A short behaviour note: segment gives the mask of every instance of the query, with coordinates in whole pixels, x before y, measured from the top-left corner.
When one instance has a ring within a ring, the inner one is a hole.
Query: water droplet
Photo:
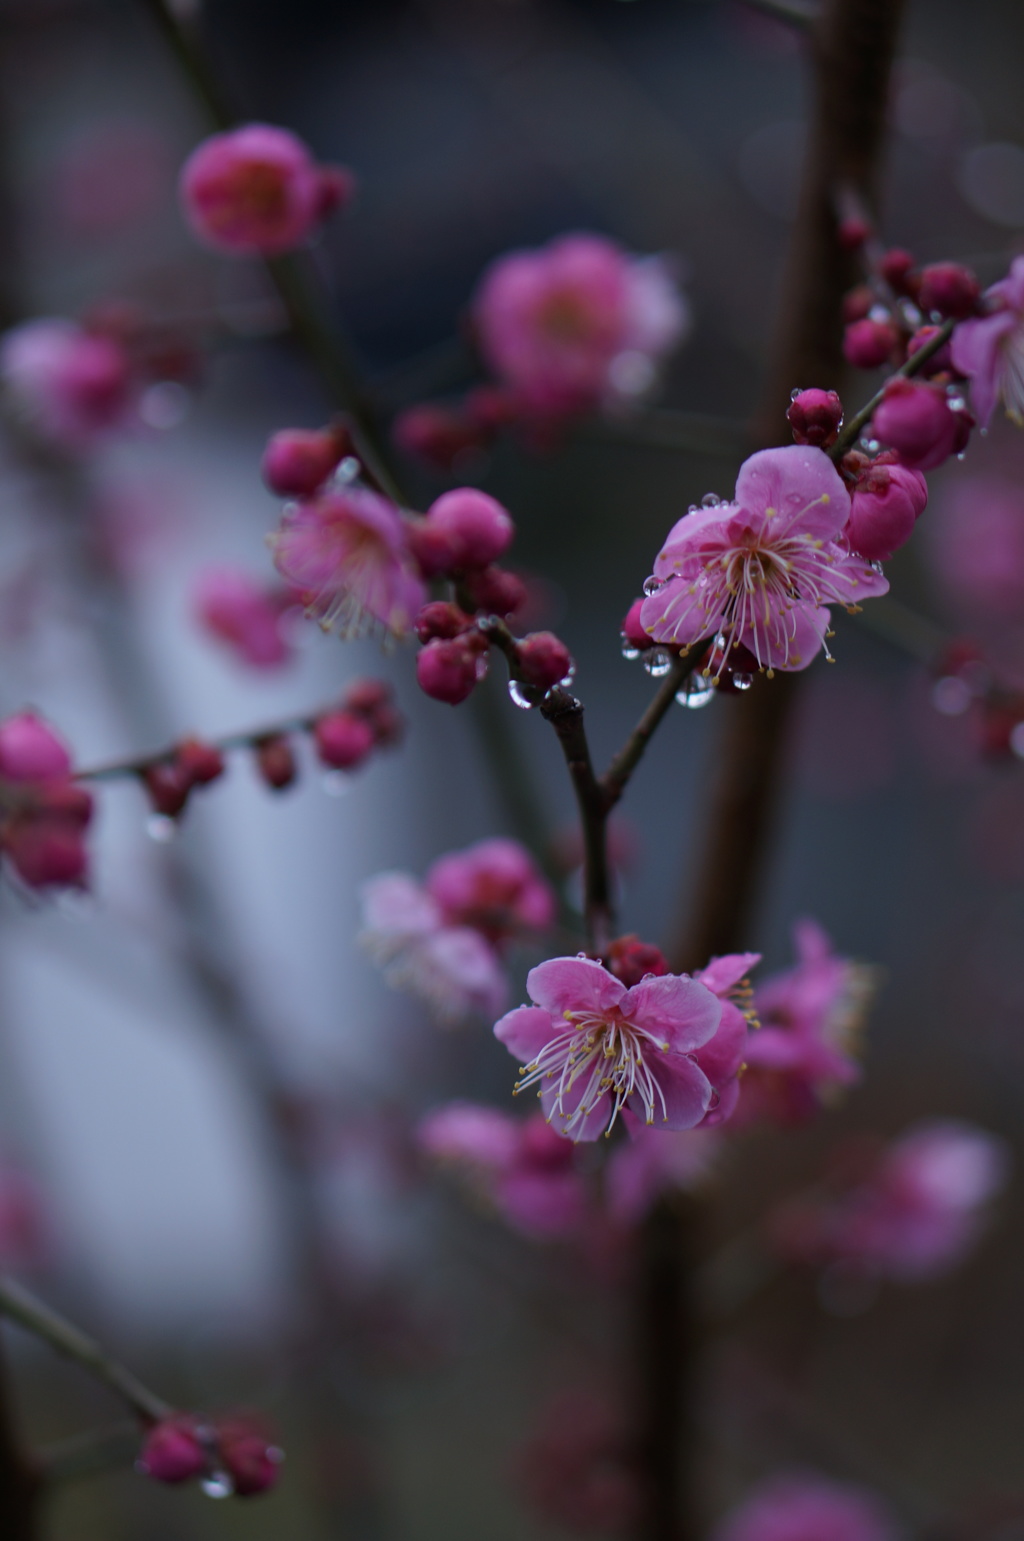
[[[145,824],[146,832],[150,839],[158,843],[164,844],[169,842],[175,838],[178,832],[178,826],[176,820],[164,814],[152,813],[147,818]]]
[[[360,461],[357,457],[350,455],[343,458],[334,472],[334,480],[343,485],[350,483],[358,477],[362,469]]]
[[[954,395],[947,398],[947,403],[950,409],[955,412],[959,412],[965,410],[967,405],[966,399],[961,395]]]
[[[884,575],[884,570],[881,561],[875,560],[870,563],[870,566],[873,571],[880,575]]]
[[[947,676],[937,680],[932,689],[932,702],[936,710],[946,716],[958,716],[967,711],[971,703],[972,693],[967,683],[957,676]]]
[[[351,783],[347,774],[339,769],[332,769],[327,771],[321,776],[320,783],[323,791],[329,796],[337,798],[344,796],[351,790]]]
[[[670,671],[672,664],[671,656],[664,649],[654,648],[649,651],[644,659],[643,667],[652,677],[659,678],[664,676]]]
[[[536,703],[530,687],[524,685],[518,680],[510,679],[508,683],[508,694],[514,705],[523,710],[531,710]]]
[[[1014,755],[1019,758],[1024,759],[1024,722],[1017,722],[1010,733],[1009,741],[1010,747]]]
[[[683,689],[676,693],[676,701],[681,705],[692,710],[700,709],[707,705],[714,697],[715,691],[710,682],[705,680],[702,675],[697,674],[691,677]]]
[[[645,580],[643,586],[643,594],[648,597],[658,592],[663,585],[663,580],[657,577],[652,575]]]
[[[690,515],[694,514],[699,511],[699,507],[696,503],[691,503],[688,507],[687,511]]]
[[[635,661],[640,655],[641,650],[633,645],[627,636],[624,634],[621,635],[621,656],[628,661]]]
[[[201,1481],[202,1491],[209,1497],[213,1499],[226,1499],[234,1494],[234,1484],[229,1474],[222,1470],[217,1470]]]
[[[571,663],[567,672],[557,683],[560,687],[567,688],[572,684],[576,671],[576,667],[575,662]]]
[[[737,672],[731,675],[732,683],[735,689],[742,692],[750,689],[753,683],[753,675],[749,673]]]
[[[790,399],[795,401],[803,392],[803,388],[799,387],[793,387],[790,393]]]
[[[963,462],[966,458],[966,451],[961,451],[955,457],[958,462]]]
[[[722,500],[717,494],[710,492],[704,495],[701,500],[701,507],[707,509],[719,507]]]

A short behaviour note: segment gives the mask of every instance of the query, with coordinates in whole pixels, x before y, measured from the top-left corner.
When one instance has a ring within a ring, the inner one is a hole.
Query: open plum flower
[[[396,635],[404,634],[425,602],[427,590],[417,573],[407,544],[406,526],[397,508],[386,499],[367,489],[351,488],[341,492],[327,492],[310,501],[286,506],[280,529],[269,538],[277,568],[284,580],[302,593],[309,613],[317,617],[324,629],[349,637],[379,626]]]
[[[827,454],[811,445],[796,445],[755,453],[740,468],[733,502],[694,510],[676,523],[658,556],[641,613],[642,626],[657,643],[684,648],[709,637],[723,636],[720,670],[726,666],[730,649],[738,643],[750,650],[761,669],[804,669],[822,648],[830,621],[829,603],[855,608],[861,600],[886,593],[889,583],[868,561],[852,553],[840,540],[851,511],[850,495]]]
[[[793,1472],[775,1475],[757,1486],[742,1505],[733,1511],[713,1533],[711,1541],[895,1541],[897,1531],[891,1517],[878,1498],[868,1490],[829,1481],[810,1473]]]
[[[1024,256],[1019,256],[1012,262],[1008,276],[991,287],[985,297],[991,307],[989,314],[963,321],[954,331],[951,341],[952,361],[957,370],[969,379],[971,406],[983,428],[988,426],[998,401],[1002,402],[1008,416],[1019,426],[1024,426]]]
[[[580,956],[549,959],[529,972],[526,988],[534,1004],[513,1009],[496,1023],[494,1033],[523,1064],[523,1076],[516,1091],[536,1085],[546,1115],[560,1133],[572,1140],[594,1140],[611,1128],[624,1108],[646,1124],[673,1130],[692,1128],[702,1121],[715,1100],[716,1088],[699,1063],[699,1052],[713,1040],[722,1020],[722,1002],[705,986],[685,975],[647,976],[629,990],[598,962]]]

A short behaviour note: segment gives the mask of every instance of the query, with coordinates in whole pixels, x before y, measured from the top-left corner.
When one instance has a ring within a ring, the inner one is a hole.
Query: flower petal
[[[752,513],[766,513],[770,508],[777,512],[772,528],[779,534],[798,528],[799,533],[823,540],[832,540],[839,534],[848,519],[850,508],[849,494],[833,463],[822,450],[811,446],[792,445],[759,452],[748,458],[741,467],[737,478],[735,500],[742,508]]]
[[[725,583],[710,583],[705,574],[699,579],[673,578],[643,602],[640,614],[641,625],[656,642],[685,646],[715,634],[722,622],[729,596]]]
[[[607,1128],[612,1111],[612,1098],[606,1093],[598,1098],[588,1115],[568,1126],[585,1091],[587,1077],[582,1077],[578,1082],[567,1090],[562,1099],[561,1110],[557,1107],[557,1079],[545,1080],[542,1084],[540,1094],[541,1106],[553,1129],[574,1142],[591,1142],[599,1138]]]
[[[559,957],[547,960],[531,970],[527,978],[527,990],[532,1000],[556,1018],[561,1018],[567,1012],[582,1012],[602,1016],[612,1011],[626,993],[623,985],[597,961],[578,957]]]
[[[685,975],[649,976],[627,991],[620,1002],[620,1011],[625,1021],[667,1043],[673,1053],[685,1054],[708,1042],[717,1030],[721,1021],[722,1005],[718,997],[704,985]]]
[[[495,1023],[493,1031],[496,1038],[525,1066],[533,1061],[558,1030],[549,1013],[538,1007],[521,1006],[508,1012]]]
[[[727,954],[713,959],[704,969],[697,972],[694,977],[719,996],[723,996],[736,987],[761,960],[761,955],[756,953]]]
[[[712,1101],[713,1089],[706,1076],[694,1062],[684,1055],[652,1055],[649,1059],[650,1068],[660,1087],[665,1100],[665,1109],[661,1108],[661,1098],[657,1100],[653,1127],[662,1130],[680,1130],[695,1127],[702,1120]],[[645,1116],[641,1099],[634,1094],[626,1105],[641,1118]]]

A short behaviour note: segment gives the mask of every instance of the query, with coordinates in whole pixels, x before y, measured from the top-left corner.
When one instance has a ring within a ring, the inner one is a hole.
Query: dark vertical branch
[[[757,426],[759,443],[785,442],[785,410],[792,387],[834,387],[841,379],[841,298],[852,279],[850,259],[836,240],[833,190],[838,182],[853,186],[871,207],[884,131],[889,77],[904,0],[829,0],[811,38],[815,91],[805,181],[786,278],[780,332]],[[675,967],[691,969],[746,942],[776,805],[781,759],[800,676],[782,673],[770,681],[761,678],[749,695],[728,699],[705,838],[692,889],[691,916],[671,950]],[[638,1306],[643,1347],[640,1354],[646,1427],[643,1440],[647,1501],[643,1524],[644,1541],[692,1541],[698,1528],[690,1465],[680,1465],[682,1442],[692,1446],[692,1431],[684,1427],[686,1378],[692,1377],[694,1348],[679,1320],[686,1317],[684,1237],[668,1247],[665,1228],[688,1229],[663,1211],[652,1216],[644,1238]]]
[[[32,1464],[21,1445],[12,1403],[11,1385],[5,1360],[0,1355],[0,1534],[4,1541],[38,1541],[37,1504],[39,1481]]]

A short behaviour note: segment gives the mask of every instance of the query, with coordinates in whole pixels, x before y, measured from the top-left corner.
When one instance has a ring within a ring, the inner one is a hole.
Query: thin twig
[[[70,1436],[41,1450],[36,1457],[41,1482],[47,1487],[61,1486],[132,1465],[139,1451],[140,1433],[138,1424],[125,1422]]]
[[[609,806],[604,790],[594,771],[584,723],[583,704],[560,686],[547,693],[540,705],[541,713],[554,729],[564,755],[579,809],[583,838],[584,916],[590,945],[600,955],[611,940],[613,913],[606,835]]]
[[[291,717],[253,729],[241,730],[214,738],[203,739],[204,745],[221,750],[258,747],[261,741],[279,736],[312,731],[318,719],[327,711],[337,709],[337,702],[328,707],[322,707],[308,714]],[[174,762],[179,746],[175,744],[149,754],[121,759],[74,772],[74,779],[81,781],[105,781],[137,777],[143,772],[157,765]]]
[[[151,1424],[169,1417],[174,1411],[170,1404],[151,1391],[130,1371],[108,1355],[97,1342],[9,1277],[3,1276],[0,1280],[0,1313],[46,1343],[60,1355],[74,1361],[107,1386],[122,1399],[143,1423]]]
[[[632,774],[646,750],[648,743],[688,678],[701,664],[710,646],[709,642],[700,645],[696,651],[679,655],[672,663],[670,670],[622,748],[613,758],[601,781],[609,810],[619,801]]]

